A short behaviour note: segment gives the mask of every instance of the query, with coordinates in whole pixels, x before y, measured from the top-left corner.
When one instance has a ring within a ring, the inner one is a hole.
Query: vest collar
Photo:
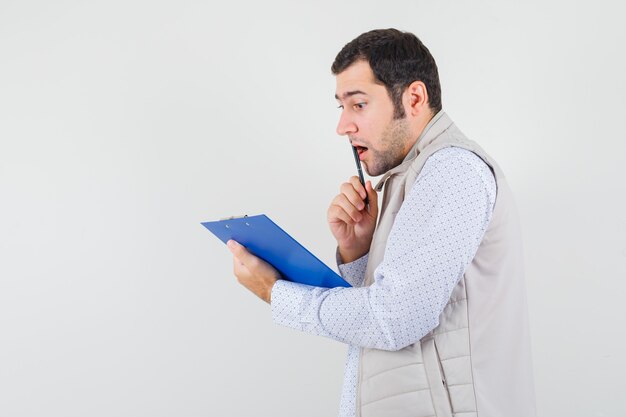
[[[453,122],[447,114],[441,109],[429,122],[423,130],[413,146],[406,155],[402,163],[388,171],[384,174],[375,187],[375,191],[381,191],[386,181],[392,176],[400,172],[406,171],[408,167],[417,157],[423,149],[431,143],[442,133],[451,126]]]

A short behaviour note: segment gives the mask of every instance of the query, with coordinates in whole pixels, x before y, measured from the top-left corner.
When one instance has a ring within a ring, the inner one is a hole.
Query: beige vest
[[[475,256],[452,292],[450,299],[440,316],[438,326],[418,342],[398,351],[362,349],[357,394],[357,417],[449,417],[535,417],[535,406],[520,232],[513,198],[502,171],[477,144],[467,139],[442,110],[430,122],[402,164],[386,173],[376,188],[380,191],[384,187],[380,216],[370,250],[364,285],[371,285],[374,280],[374,271],[383,259],[388,236],[405,196],[411,189],[427,158],[440,149],[451,146],[468,149],[483,159],[492,169],[497,183],[497,196],[491,220]]]

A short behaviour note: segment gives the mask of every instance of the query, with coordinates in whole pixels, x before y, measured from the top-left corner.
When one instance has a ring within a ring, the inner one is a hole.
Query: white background
[[[206,1],[0,1],[0,416],[334,416],[337,411],[346,346],[272,325],[269,307],[240,287],[233,278],[228,250],[199,223],[234,214],[268,214],[331,266],[335,248],[325,222],[325,212],[340,183],[355,172],[348,142],[334,133],[338,115],[330,66],[340,47],[361,33],[374,28],[394,27],[416,33],[430,49],[440,66],[444,108],[468,136],[480,142],[502,165],[516,194],[523,226],[538,408],[541,416],[626,416],[626,339],[624,305],[626,269],[625,137],[626,93],[626,34],[623,2],[485,1],[234,2],[223,4]]]

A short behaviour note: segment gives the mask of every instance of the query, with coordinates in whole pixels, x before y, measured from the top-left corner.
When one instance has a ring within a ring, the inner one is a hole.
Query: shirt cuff
[[[309,299],[315,287],[280,279],[274,284],[271,294],[271,301],[272,319],[274,323],[298,330],[303,330],[303,325],[302,308],[305,299]]]
[[[342,264],[337,250],[337,263],[340,275],[349,283],[354,287],[361,287],[364,281],[368,258],[368,254],[349,263]]]

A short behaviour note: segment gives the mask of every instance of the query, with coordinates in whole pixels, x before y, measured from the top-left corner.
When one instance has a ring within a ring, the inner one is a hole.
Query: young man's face
[[[354,63],[336,77],[336,97],[342,110],[337,129],[338,135],[347,135],[352,145],[356,146],[367,173],[371,176],[378,176],[400,164],[410,148],[408,144],[411,138],[409,126],[406,118],[394,119],[394,108],[393,103],[384,85],[375,83],[375,77],[368,62],[360,60]]]

